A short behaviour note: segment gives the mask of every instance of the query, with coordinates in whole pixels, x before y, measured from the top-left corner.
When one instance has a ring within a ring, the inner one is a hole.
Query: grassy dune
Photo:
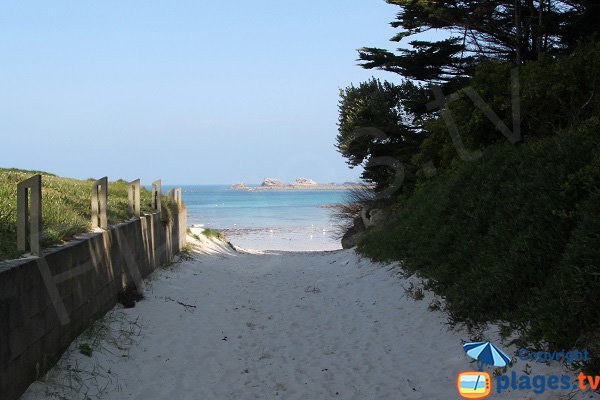
[[[42,246],[45,247],[67,241],[74,235],[85,232],[90,230],[91,209],[90,202],[92,179],[86,180],[80,180],[60,177],[44,172],[0,168],[0,260],[16,258],[20,255],[16,248],[17,190],[17,183],[30,177],[35,174],[42,174]],[[127,201],[127,182],[119,180],[114,182],[109,182],[108,211],[108,219],[109,225],[122,222],[130,218]],[[142,187],[141,192],[141,212],[151,212],[151,194]],[[167,206],[163,217],[168,218],[171,207]],[[168,199],[163,195],[162,200],[163,204],[168,204]]]

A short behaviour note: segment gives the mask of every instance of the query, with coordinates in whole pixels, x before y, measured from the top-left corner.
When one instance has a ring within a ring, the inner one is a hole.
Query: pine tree
[[[401,9],[391,26],[403,29],[390,40],[397,42],[412,39],[395,53],[383,49],[366,47],[359,50],[359,58],[364,68],[375,68],[398,73],[404,77],[429,82],[442,83],[461,81],[471,76],[476,65],[485,60],[510,61],[518,64],[537,59],[544,54],[567,54],[573,51],[576,45],[598,31],[598,18],[600,7],[597,1],[543,0],[431,0],[427,1],[407,0],[386,0],[389,4],[398,5]],[[441,30],[447,34],[446,38],[435,41],[419,40],[417,35],[434,30]]]

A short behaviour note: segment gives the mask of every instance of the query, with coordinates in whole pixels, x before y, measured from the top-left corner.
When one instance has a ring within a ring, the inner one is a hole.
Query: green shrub
[[[91,357],[93,353],[93,350],[91,346],[87,343],[81,343],[79,346],[79,352],[84,355],[88,357]]]
[[[509,321],[511,327],[520,331],[524,339],[545,342],[558,349],[585,344],[598,349],[598,339],[600,292],[600,194],[600,143],[597,138],[600,122],[596,117],[580,126],[552,136],[533,139],[519,146],[503,143],[488,147],[479,160],[462,164],[419,186],[411,196],[396,207],[395,215],[387,225],[368,232],[359,244],[359,250],[377,260],[401,260],[408,272],[418,272],[429,280],[429,286],[446,299],[448,310],[453,318],[471,325],[496,320]]]
[[[214,238],[220,240],[225,240],[225,236],[219,231],[215,229],[208,228],[204,228],[202,232],[202,234],[208,238]]]
[[[543,338],[555,349],[568,348],[575,345],[580,349],[588,348],[592,354],[600,355],[600,284],[600,189],[596,190],[589,198],[579,204],[575,213],[576,226],[568,240],[557,272],[549,282],[547,290],[539,291],[539,301],[533,303],[530,312],[531,323],[528,336],[535,339]],[[595,358],[588,367],[590,372],[600,371],[600,359]]]

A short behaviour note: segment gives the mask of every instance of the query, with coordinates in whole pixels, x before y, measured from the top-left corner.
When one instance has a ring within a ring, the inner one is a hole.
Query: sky
[[[401,78],[393,73],[366,70],[357,66],[357,49],[364,46],[394,48],[396,44],[388,40],[396,32],[389,24],[399,9],[380,0],[240,1],[34,1],[4,2],[0,18],[0,166],[42,170],[74,178],[142,179],[143,185],[159,178],[166,184],[260,183],[266,176],[288,182],[302,176],[323,183],[357,180],[362,170],[349,168],[334,146],[337,128],[339,89],[374,76],[396,82]]]

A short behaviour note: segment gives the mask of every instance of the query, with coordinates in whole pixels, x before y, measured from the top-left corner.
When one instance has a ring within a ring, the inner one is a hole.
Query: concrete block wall
[[[169,224],[162,223],[159,211],[113,227],[103,232],[86,234],[85,238],[76,240],[58,248],[44,251],[41,256],[0,263],[0,400],[17,400],[32,382],[41,377],[55,364],[72,341],[89,326],[92,321],[101,317],[116,305],[118,292],[127,284],[135,282],[147,276],[161,265],[169,261],[185,246],[187,223],[186,209],[183,203]]]

